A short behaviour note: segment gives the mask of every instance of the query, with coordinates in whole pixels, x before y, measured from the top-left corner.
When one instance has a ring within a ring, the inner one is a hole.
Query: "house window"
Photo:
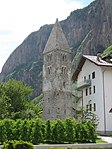
[[[90,111],[92,111],[92,105],[91,103],[89,109],[90,107]]]
[[[95,77],[95,72],[93,72],[92,75],[92,79],[96,78]]]
[[[84,82],[86,80],[86,76],[84,76]]]
[[[112,113],[112,107],[109,111],[109,113]]]
[[[90,81],[91,77],[89,74],[89,79]]]
[[[89,89],[89,93],[91,96],[91,86]]]
[[[96,111],[96,103],[94,103],[94,111]]]
[[[86,97],[88,94],[88,89],[86,87]]]
[[[95,93],[95,86],[93,86],[93,93]]]

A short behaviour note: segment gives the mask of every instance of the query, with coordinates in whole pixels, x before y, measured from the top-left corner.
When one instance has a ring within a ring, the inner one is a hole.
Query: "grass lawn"
[[[96,143],[108,143],[100,138],[97,138]]]

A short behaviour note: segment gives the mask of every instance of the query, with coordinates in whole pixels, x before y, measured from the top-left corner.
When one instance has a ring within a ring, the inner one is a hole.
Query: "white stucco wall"
[[[106,68],[102,68],[102,71],[104,75],[104,93],[105,107],[105,125],[106,131],[112,131],[112,113],[108,111],[110,111],[112,107],[112,68],[110,67],[104,67]]]
[[[86,76],[86,79],[89,79],[89,74],[90,76],[91,82],[91,86],[85,88],[83,88],[83,104],[86,109],[86,106],[91,99],[92,109],[92,111],[98,116],[99,120],[99,124],[97,130],[100,131],[104,131],[104,111],[103,113],[104,109],[103,96],[103,89],[102,74],[101,67],[100,67],[93,63],[88,60],[86,60],[83,66],[81,71],[80,72],[78,78],[78,82],[76,83],[79,83],[84,80],[84,76]],[[92,79],[92,73],[95,72],[95,77],[96,78]],[[94,102],[96,105],[96,111],[93,110]],[[93,86],[95,86],[95,93],[93,93]],[[91,94],[89,94],[89,87],[91,87]],[[88,94],[86,97],[86,88],[88,89]]]

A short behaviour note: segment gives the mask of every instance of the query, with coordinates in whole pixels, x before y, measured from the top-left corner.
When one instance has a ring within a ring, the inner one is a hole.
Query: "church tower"
[[[48,40],[45,47],[43,54],[44,63],[43,64],[43,91],[44,95],[43,112],[43,119],[63,119],[71,116],[72,107],[72,103],[71,84],[71,51],[68,44],[63,32],[61,26],[58,21],[58,18],[52,30]]]

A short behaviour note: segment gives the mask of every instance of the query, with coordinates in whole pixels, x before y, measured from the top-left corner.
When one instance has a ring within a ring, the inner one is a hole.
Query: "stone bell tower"
[[[43,60],[44,58],[43,67],[43,85],[44,101],[43,106],[44,104],[43,111],[43,119],[63,119],[71,116],[72,107],[72,103],[71,84],[71,51],[68,44],[63,32],[61,26],[58,21],[58,18],[52,30],[46,45],[43,54]]]

